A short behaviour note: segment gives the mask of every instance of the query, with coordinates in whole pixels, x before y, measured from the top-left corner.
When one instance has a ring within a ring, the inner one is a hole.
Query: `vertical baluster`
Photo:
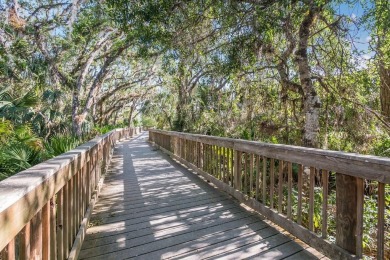
[[[203,163],[204,171],[207,172],[208,172],[208,168],[209,164],[208,159],[209,149],[208,144],[204,144],[203,147],[203,155],[204,159]]]
[[[50,258],[50,210],[50,201],[44,205],[42,209],[42,259],[45,260],[51,259]]]
[[[215,171],[214,160],[215,154],[214,149],[214,145],[210,145],[210,174],[214,176],[215,176]]]
[[[4,249],[1,253],[0,255],[2,260],[14,260],[16,259],[15,250],[15,239],[12,239]]]
[[[202,167],[203,163],[203,143],[199,142],[197,142],[198,144],[198,168],[202,169],[203,165]]]
[[[187,151],[188,149],[188,141],[185,139],[183,139],[183,143],[184,147],[183,146],[184,150],[184,160],[188,161],[188,157],[187,159],[188,155],[187,157],[188,153]]]
[[[192,164],[196,166],[197,164],[197,143],[194,141],[192,141]]]
[[[219,165],[220,167],[219,160],[219,146],[215,145],[214,148],[215,153],[214,158],[215,163],[214,164],[215,170],[215,174],[218,180],[221,180],[219,169],[220,168]]]
[[[33,259],[42,259],[42,212],[40,211],[32,218],[31,223],[31,238],[30,242],[31,248],[30,257]]]
[[[314,229],[314,223],[313,219],[314,213],[314,195],[315,177],[315,170],[317,170],[313,167],[310,167],[310,176],[309,195],[309,225],[308,229],[311,231],[315,230]]]
[[[211,145],[211,174],[216,177],[217,177],[216,169],[216,165],[215,161],[216,153],[215,149],[216,149],[215,145]]]
[[[267,187],[267,157],[263,156],[262,159],[263,170],[262,175],[262,202],[265,206],[266,205]]]
[[[207,146],[205,143],[202,143],[202,167],[203,171],[207,172],[206,171],[206,162],[207,164],[206,160]]]
[[[73,199],[72,197],[73,205],[72,209],[73,227],[73,231],[71,245],[72,248],[73,244],[75,237],[76,237],[78,228],[77,227],[78,218],[77,217],[78,215],[77,204],[78,199],[77,201],[78,194],[77,196],[78,186],[77,179],[78,171],[76,171],[76,172],[73,176],[73,188],[72,193]]]
[[[207,144],[203,143],[202,144],[202,167],[203,171],[207,172]]]
[[[384,259],[385,255],[384,254],[384,245],[385,241],[384,237],[385,225],[385,184],[380,182],[378,184],[378,213],[377,234],[377,259]]]
[[[191,163],[194,165],[196,165],[195,157],[196,153],[196,146],[194,142],[194,141],[191,140],[190,143],[191,141],[191,154],[190,152],[191,159]]]
[[[225,147],[221,147],[220,150],[221,153],[219,157],[220,159],[221,178],[221,180],[225,183],[226,183],[226,179],[225,166]]]
[[[230,152],[230,148],[226,148],[226,182],[230,187],[231,183],[231,171],[230,167],[231,165]]]
[[[298,168],[298,197],[297,214],[297,223],[300,224],[302,223],[302,188],[303,184],[302,186],[303,165],[299,165]]]
[[[217,164],[218,164],[219,177],[222,182],[224,181],[223,174],[223,156],[222,147],[218,146],[218,160]]]
[[[364,202],[364,182],[362,178],[356,178],[357,192],[357,204],[356,233],[356,256],[360,258],[362,257],[363,253],[363,222]]]
[[[255,182],[256,182],[255,187],[256,191],[255,189],[255,196],[256,200],[259,200],[259,194],[260,178],[260,155],[256,155],[255,162],[256,160],[256,171]]]
[[[254,156],[253,154],[249,154],[250,158],[250,170],[249,175],[250,173],[249,179],[250,177],[249,184],[250,188],[249,189],[250,197],[253,197],[253,182],[254,166]]]
[[[185,151],[185,140],[181,138],[180,141],[181,139],[181,153],[180,157],[183,159],[184,159]]]
[[[190,147],[190,141],[186,139],[185,138],[186,142],[186,148],[185,152],[186,150],[185,158],[186,156],[186,161],[190,161],[190,153],[189,155]]]
[[[270,208],[273,209],[274,207],[274,175],[274,167],[275,165],[274,158],[271,158],[270,167]]]
[[[178,150],[177,156],[178,155],[180,158],[181,156],[181,151],[182,149],[181,144],[181,140],[178,136],[177,140],[178,148],[177,146]]]
[[[218,180],[219,179],[220,181],[219,168],[219,162],[218,158],[219,154],[218,155],[219,149],[219,147],[215,145],[214,148],[215,153],[214,158],[215,164],[214,162],[215,174]]]
[[[56,244],[57,249],[56,251],[58,260],[62,260],[64,256],[64,243],[63,245],[64,237],[63,239],[64,233],[64,227],[63,223],[64,219],[63,220],[64,212],[63,192],[62,188],[57,194],[57,224],[56,233],[57,241],[56,239],[57,246]]]
[[[241,190],[241,176],[242,158],[242,154],[240,151],[236,151],[235,149],[234,154],[235,152],[234,165],[235,169],[234,174],[234,188],[238,190]]]
[[[208,155],[209,161],[209,174],[213,175],[213,159],[214,161],[213,156],[214,156],[213,149],[213,145],[209,144],[211,145],[208,145],[209,149],[209,157]]]
[[[69,215],[70,209],[69,188],[69,185],[70,181],[68,181],[68,182],[63,188],[63,219],[62,217],[63,223],[63,259],[67,259],[69,254],[69,246],[70,226],[70,219]]]
[[[190,153],[192,146],[191,140],[187,140],[187,162],[191,163],[191,151]]]
[[[184,141],[181,137],[179,140],[180,140],[180,158],[183,158],[184,156]]]
[[[85,204],[84,213],[85,213],[89,206],[89,187],[90,183],[89,181],[91,168],[91,164],[90,151],[89,151],[87,156],[89,159],[87,163],[87,165],[85,175]]]
[[[232,188],[233,186],[233,154],[233,150],[229,148],[227,148],[227,182]]]
[[[201,168],[199,166],[199,153],[200,155],[199,150],[199,142],[196,141],[195,144],[195,164],[197,168]]]
[[[233,150],[231,148],[227,148],[227,182],[232,188],[233,186],[233,154]]]
[[[91,149],[88,153],[89,160],[87,166],[88,166],[86,176],[86,208],[88,208],[91,197],[91,180],[93,164],[92,165],[93,159],[92,151]]]
[[[73,178],[71,178],[68,183],[68,190],[67,188],[68,195],[67,200],[68,198],[68,210],[67,214],[68,222],[68,227],[67,231],[68,235],[67,237],[68,241],[67,240],[68,247],[68,251],[70,250],[72,246],[73,232],[73,214],[72,216],[73,208]]]
[[[84,164],[82,169],[80,172],[80,192],[79,209],[80,207],[79,213],[80,213],[79,217],[80,221],[79,222],[79,226],[80,226],[83,219],[84,213],[84,198],[85,194],[84,189],[84,180],[86,169],[87,162],[87,158],[85,158]]]
[[[91,169],[90,173],[89,184],[89,202],[92,198],[95,177],[96,158],[95,153],[96,153],[96,149],[95,148],[92,152],[91,150],[91,158],[90,169]]]
[[[202,144],[201,142],[197,142],[198,154],[198,160],[197,164],[198,163],[197,167],[200,169],[202,169]]]
[[[278,212],[281,213],[282,213],[283,207],[282,209],[283,195],[283,185],[284,179],[283,181],[284,176],[283,175],[284,165],[284,161],[280,160],[279,161],[278,181]]]
[[[211,174],[213,173],[212,171],[212,166],[213,154],[212,150],[213,146],[212,145],[208,145],[209,149],[209,157],[208,155],[209,161],[209,172],[208,170],[209,174],[213,175]]]
[[[204,144],[204,171],[208,173],[209,167],[209,146],[208,144]]]
[[[80,170],[79,175],[79,189],[78,193],[79,195],[78,204],[79,202],[78,207],[79,208],[78,211],[79,215],[78,216],[79,221],[78,222],[78,231],[81,224],[83,215],[83,174],[85,170],[85,165],[86,160],[85,159],[83,166]]]
[[[229,183],[228,178],[228,165],[229,163],[228,158],[229,160],[228,155],[228,148],[224,147],[223,148],[223,171],[224,177],[224,181],[227,185]]]
[[[326,239],[327,237],[327,219],[328,213],[327,215],[328,205],[328,192],[329,184],[328,186],[329,175],[329,171],[326,170],[322,170],[322,188],[323,195],[322,193],[323,198],[322,205],[322,238]]]
[[[188,162],[190,162],[190,153],[189,155],[190,147],[190,141],[186,139],[185,140],[185,149],[186,147],[185,152],[185,160]]]
[[[229,168],[230,164],[230,150],[231,149],[227,148],[225,150],[225,161],[226,167],[225,165],[226,182],[229,186],[230,184],[230,166]]]
[[[80,184],[79,179],[80,173],[82,169],[80,169],[76,174],[74,177],[75,179],[75,200],[75,213],[74,211],[75,219],[75,232],[74,236],[76,237],[78,232],[79,223],[80,219],[79,220],[80,212],[79,202],[80,194]]]
[[[204,149],[203,151],[204,147],[203,149],[204,144],[200,142],[198,142],[198,168],[203,169],[203,162],[204,156],[203,158],[204,152],[203,154]]]
[[[213,157],[212,156],[213,160],[213,174],[218,180],[218,170],[217,163],[218,165],[217,158],[218,154],[217,151],[217,147],[216,145],[212,145]]]
[[[243,153],[243,164],[244,162],[243,171],[244,176],[243,181],[243,190],[244,194],[248,195],[248,176],[249,166],[248,159],[249,154],[247,153]]]
[[[217,146],[217,166],[218,170],[219,180],[223,181],[222,166],[222,147]]]
[[[31,222],[28,222],[22,230],[20,234],[20,248],[19,246],[20,254],[20,259],[30,259],[31,247]]]
[[[290,162],[288,162],[288,193],[287,210],[287,216],[290,220],[292,217],[292,183],[293,179],[292,174],[292,163]]]
[[[83,186],[83,179],[84,173],[86,166],[86,156],[83,165],[84,166],[80,169],[79,178],[79,192],[78,190],[79,196],[79,208],[78,213],[79,213],[78,217],[79,221],[78,226],[78,232],[83,218],[83,194],[84,196],[83,191],[84,191]],[[123,134],[124,135],[124,131]],[[124,136],[122,137],[124,138]]]

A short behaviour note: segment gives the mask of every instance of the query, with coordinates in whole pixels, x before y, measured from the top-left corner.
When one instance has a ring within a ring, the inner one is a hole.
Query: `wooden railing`
[[[140,132],[141,128],[131,128],[129,129],[117,129],[96,138],[68,152],[30,168],[0,182],[0,255],[2,260],[11,259],[75,259],[80,249],[92,210],[97,198],[102,181],[102,175],[108,166],[115,143],[120,139],[134,136]]]
[[[278,145],[249,141],[208,136],[156,130],[149,130],[150,141],[182,163],[191,168],[218,187],[259,212],[275,223],[311,246],[321,251],[332,259],[347,259],[360,258],[365,255],[379,259],[390,259],[389,187],[390,179],[390,159],[386,158],[284,145]]]

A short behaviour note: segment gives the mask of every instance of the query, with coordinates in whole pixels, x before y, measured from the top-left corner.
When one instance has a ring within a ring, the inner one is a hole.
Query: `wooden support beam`
[[[349,252],[355,254],[356,252],[356,238],[357,216],[357,182],[356,177],[351,176],[338,173],[336,175],[336,244]]]

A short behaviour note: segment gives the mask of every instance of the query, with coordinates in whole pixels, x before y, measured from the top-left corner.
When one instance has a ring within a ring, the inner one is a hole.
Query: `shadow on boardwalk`
[[[126,259],[130,258],[147,259],[240,259],[244,258],[257,259],[317,259],[322,257],[319,253],[267,224],[258,214],[249,212],[241,207],[229,196],[215,189],[202,180],[173,161],[169,157],[154,149],[146,142],[147,133],[137,138],[119,143],[116,148],[107,178],[92,218],[79,258],[84,259]]]

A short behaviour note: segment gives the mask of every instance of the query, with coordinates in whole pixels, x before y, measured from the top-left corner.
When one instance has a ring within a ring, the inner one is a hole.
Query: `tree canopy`
[[[73,136],[83,139],[117,125],[125,126],[142,124],[172,130],[307,146],[388,156],[390,147],[389,135],[390,129],[390,37],[388,32],[390,17],[389,2],[384,0],[360,1],[356,0],[336,1],[311,0],[307,1],[243,0],[215,1],[154,0],[146,1],[125,0],[113,1],[76,0],[68,1],[38,0],[31,1],[9,0],[0,5],[0,115],[0,142],[7,147],[12,139],[30,152],[24,154],[23,166],[48,157],[38,152],[36,161],[33,153],[45,150],[43,145],[59,135]],[[360,12],[356,15],[349,11],[352,7]],[[9,161],[5,154],[2,160]]]

